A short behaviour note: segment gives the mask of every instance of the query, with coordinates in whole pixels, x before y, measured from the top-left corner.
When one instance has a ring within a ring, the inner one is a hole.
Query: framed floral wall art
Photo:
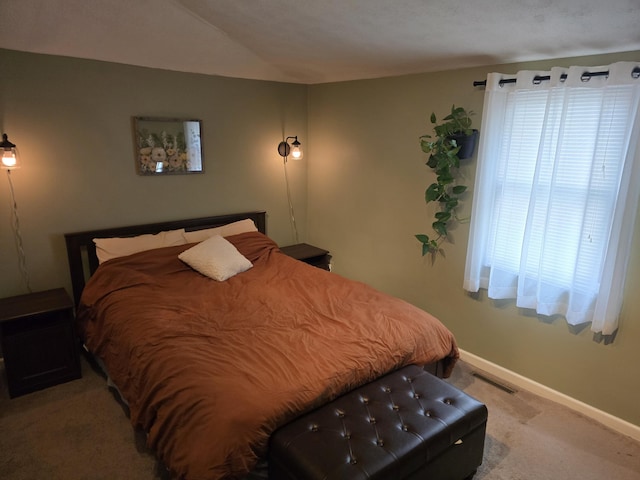
[[[136,172],[140,175],[166,175],[204,173],[204,164],[201,135],[202,131],[201,121],[192,119],[154,118],[149,117],[134,117],[133,122]]]

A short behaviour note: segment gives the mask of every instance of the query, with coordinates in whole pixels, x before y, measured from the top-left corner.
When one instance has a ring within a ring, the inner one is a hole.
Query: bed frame
[[[222,226],[234,222],[246,219],[253,220],[258,230],[266,235],[266,212],[262,211],[249,212],[214,216],[130,226],[112,228],[65,234],[65,239],[75,304],[78,305],[83,290],[86,282],[95,271],[99,264],[93,239],[98,238],[121,237],[130,237],[145,234],[156,234],[162,231],[184,228],[187,232]]]
[[[266,212],[262,211],[247,212],[156,223],[103,229],[64,234],[65,238],[75,304],[79,304],[81,295],[87,281],[97,269],[99,265],[93,238],[128,237],[145,234],[154,234],[164,231],[183,228],[187,231],[195,231],[210,228],[218,227],[241,220],[252,219],[260,233],[266,234]],[[441,378],[446,368],[446,358],[422,367],[427,371]],[[255,472],[245,478],[266,478],[266,464],[262,460],[256,468]],[[101,369],[106,372],[101,363],[97,363]],[[90,355],[90,359],[98,359]]]

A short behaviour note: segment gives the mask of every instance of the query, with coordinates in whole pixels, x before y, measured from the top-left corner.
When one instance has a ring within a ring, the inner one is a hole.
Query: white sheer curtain
[[[554,68],[549,72],[520,71],[514,83],[503,83],[509,76],[495,73],[488,75],[485,95],[464,288],[473,292],[486,287],[489,297],[497,299],[515,298],[517,306],[534,309],[542,315],[564,315],[570,325],[592,322],[591,329],[606,336],[616,332],[640,189],[640,149],[636,149],[640,132],[638,63],[622,62],[603,67]],[[608,71],[608,75],[592,74]]]

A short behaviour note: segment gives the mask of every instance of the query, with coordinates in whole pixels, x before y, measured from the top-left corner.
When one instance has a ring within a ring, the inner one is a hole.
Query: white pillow
[[[234,222],[223,226],[194,231],[185,232],[186,243],[190,243],[201,242],[209,238],[214,235],[225,237],[247,232],[258,231],[252,219],[246,219],[240,221]]]
[[[157,234],[147,234],[131,237],[94,238],[93,241],[96,246],[96,252],[99,262],[102,263],[113,258],[129,255],[143,251],[153,249],[171,246],[180,245],[187,243],[184,237],[185,229],[177,229],[179,230],[164,231]]]
[[[219,281],[223,281],[237,274],[245,271],[249,269],[253,266],[251,262],[238,251],[233,244],[219,235],[215,235],[183,252],[179,255],[179,259],[186,263],[195,270],[206,276]]]

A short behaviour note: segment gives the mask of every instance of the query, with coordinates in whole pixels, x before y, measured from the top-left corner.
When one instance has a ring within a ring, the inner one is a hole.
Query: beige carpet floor
[[[489,412],[483,464],[473,480],[554,480],[569,479],[592,480],[640,480],[640,442],[619,434],[602,425],[570,409],[526,391],[521,390],[511,394],[474,377],[469,366],[461,361],[448,381],[486,404]]]
[[[123,407],[108,388],[104,378],[82,359],[83,378],[10,400],[3,377],[0,388],[0,479],[9,480],[133,479],[137,480],[168,479],[168,474],[146,447],[144,434],[132,429]],[[570,410],[525,391],[509,394],[473,376],[468,365],[461,362],[449,381],[486,404],[489,412],[484,462],[476,475],[475,480],[552,480],[569,479],[592,480],[640,480],[640,443],[617,433]],[[4,378],[4,365],[0,362],[1,373]]]

